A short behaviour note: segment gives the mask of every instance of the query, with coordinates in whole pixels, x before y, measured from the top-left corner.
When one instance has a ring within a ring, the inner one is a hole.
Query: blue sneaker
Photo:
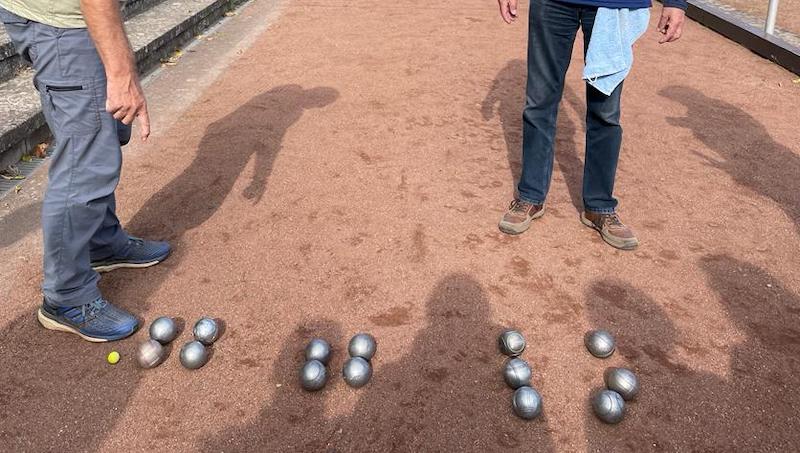
[[[113,305],[101,298],[85,305],[74,307],[59,307],[51,305],[45,298],[37,314],[38,320],[46,329],[73,333],[90,342],[103,342],[119,340],[130,336],[138,329],[139,323],[137,319],[127,312]]]
[[[171,251],[170,245],[166,242],[145,240],[133,237],[129,237],[127,250],[125,254],[121,256],[114,256],[101,260],[91,262],[92,268],[97,272],[108,272],[120,268],[146,268],[157,264],[166,259],[169,255]]]

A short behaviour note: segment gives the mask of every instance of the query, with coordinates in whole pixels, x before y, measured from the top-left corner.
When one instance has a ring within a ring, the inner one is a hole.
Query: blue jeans
[[[0,8],[0,18],[21,57],[33,65],[35,72],[34,82],[39,92],[45,119],[55,139],[48,175],[49,179],[42,210],[42,220],[44,255],[44,274],[43,293],[50,303],[60,306],[82,305],[101,297],[97,285],[100,276],[90,267],[91,260],[124,253],[128,243],[128,237],[115,215],[115,190],[119,180],[122,161],[121,144],[130,138],[130,128],[117,121],[105,110],[106,94],[106,76],[101,60],[86,29],[62,29],[31,21]]]
[[[543,204],[549,189],[554,161],[554,141],[556,130],[558,108],[563,92],[566,73],[570,63],[574,43],[578,28],[582,28],[584,35],[584,53],[588,47],[597,8],[570,4],[554,0],[531,0],[529,16],[528,70],[525,107],[523,113],[523,159],[521,176],[518,186],[519,196],[522,200],[536,204]],[[608,97],[587,84],[586,145],[582,195],[585,210],[604,213],[614,212],[618,201],[612,196],[622,137],[622,129],[620,125],[620,104],[622,84]]]

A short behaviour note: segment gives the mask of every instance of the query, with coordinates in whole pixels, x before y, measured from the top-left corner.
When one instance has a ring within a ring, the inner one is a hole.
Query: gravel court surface
[[[170,314],[191,323],[205,313],[226,320],[226,331],[207,367],[192,373],[179,366],[176,351],[190,336],[186,328],[166,363],[154,370],[138,370],[133,361],[135,347],[147,331],[114,346],[124,357],[114,368],[103,362],[110,345],[89,345],[69,336],[42,331],[31,314],[39,298],[40,246],[34,230],[5,241],[0,257],[14,269],[0,284],[10,299],[0,329],[0,444],[14,450],[110,451],[161,448],[189,451],[284,451],[701,450],[784,450],[798,442],[797,405],[800,284],[796,270],[800,218],[797,175],[800,167],[796,114],[800,93],[792,75],[692,22],[680,44],[659,47],[652,29],[639,43],[634,71],[624,93],[625,142],[617,182],[623,218],[637,229],[643,244],[635,253],[613,251],[578,221],[584,114],[578,45],[560,115],[556,165],[547,214],[522,237],[503,236],[495,226],[511,197],[519,167],[520,113],[523,96],[526,22],[503,26],[492,2],[470,0],[455,6],[404,0],[386,6],[300,1],[286,3],[279,21],[228,63],[222,74],[181,113],[167,94],[214,59],[199,48],[147,88],[157,116],[170,127],[158,130],[150,143],[130,147],[118,196],[121,218],[133,234],[170,239],[176,253],[164,264],[144,271],[117,271],[103,277],[104,294],[148,320]],[[545,417],[529,424],[515,418],[510,411],[511,391],[504,386],[495,338],[505,326],[521,329],[530,345],[525,354],[545,403]],[[622,425],[603,426],[589,413],[587,395],[601,384],[606,366],[631,366],[644,386]],[[360,391],[347,388],[339,377],[348,338],[358,331],[370,331],[379,341],[373,381]],[[316,335],[326,337],[334,347],[330,384],[320,394],[303,393],[296,381],[305,342]],[[584,331],[603,326],[618,336],[619,351],[607,361],[591,358],[581,344]]]

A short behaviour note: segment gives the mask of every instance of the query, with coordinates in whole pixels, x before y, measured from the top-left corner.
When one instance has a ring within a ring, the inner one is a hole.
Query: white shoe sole
[[[143,263],[118,263],[109,265],[92,267],[92,269],[99,273],[104,273],[123,268],[140,269],[151,267],[160,263],[160,260]]]
[[[107,342],[110,340],[89,337],[81,333],[75,329],[57,322],[43,314],[41,308],[37,310],[37,318],[40,323],[45,329],[76,334],[86,341],[97,343]]]

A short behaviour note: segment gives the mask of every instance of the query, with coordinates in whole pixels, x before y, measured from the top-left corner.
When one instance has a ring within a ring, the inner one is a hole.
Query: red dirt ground
[[[643,246],[631,254],[611,249],[578,221],[583,138],[581,60],[577,47],[559,122],[557,161],[548,214],[521,237],[503,236],[495,225],[511,197],[518,168],[526,24],[502,25],[492,0],[471,0],[449,5],[412,0],[368,5],[337,1],[296,0],[182,115],[167,115],[168,96],[153,101],[157,131],[149,144],[130,146],[118,196],[121,218],[132,234],[170,239],[176,254],[154,269],[108,273],[101,282],[105,295],[149,321],[164,314],[191,322],[205,313],[224,319],[227,327],[208,366],[194,373],[180,368],[175,350],[190,336],[184,331],[167,362],[155,370],[139,370],[133,360],[136,343],[147,337],[146,329],[116,345],[92,345],[72,336],[41,330],[33,315],[39,297],[40,243],[36,230],[11,234],[13,219],[37,217],[31,205],[5,213],[0,286],[5,316],[0,323],[0,451],[500,451],[789,451],[800,442],[800,277],[796,271],[800,240],[800,149],[797,120],[800,87],[791,83],[793,75],[693,23],[677,45],[659,46],[653,30],[638,45],[636,66],[624,94],[625,143],[617,183],[623,218],[637,229]],[[544,418],[526,423],[510,414],[510,391],[502,383],[496,337],[504,327],[518,327],[527,337],[535,385],[544,397]],[[589,413],[588,398],[607,366],[629,366],[639,374],[643,390],[620,425],[604,426]],[[347,388],[339,377],[347,338],[359,331],[370,331],[379,341],[372,383],[358,391]],[[301,391],[296,380],[305,341],[322,335],[335,346],[330,385],[315,395]],[[607,361],[590,357],[581,343],[585,330],[603,327],[617,334],[619,351]],[[122,363],[109,367],[103,359],[112,346],[122,352]],[[171,90],[155,82],[150,95]]]

